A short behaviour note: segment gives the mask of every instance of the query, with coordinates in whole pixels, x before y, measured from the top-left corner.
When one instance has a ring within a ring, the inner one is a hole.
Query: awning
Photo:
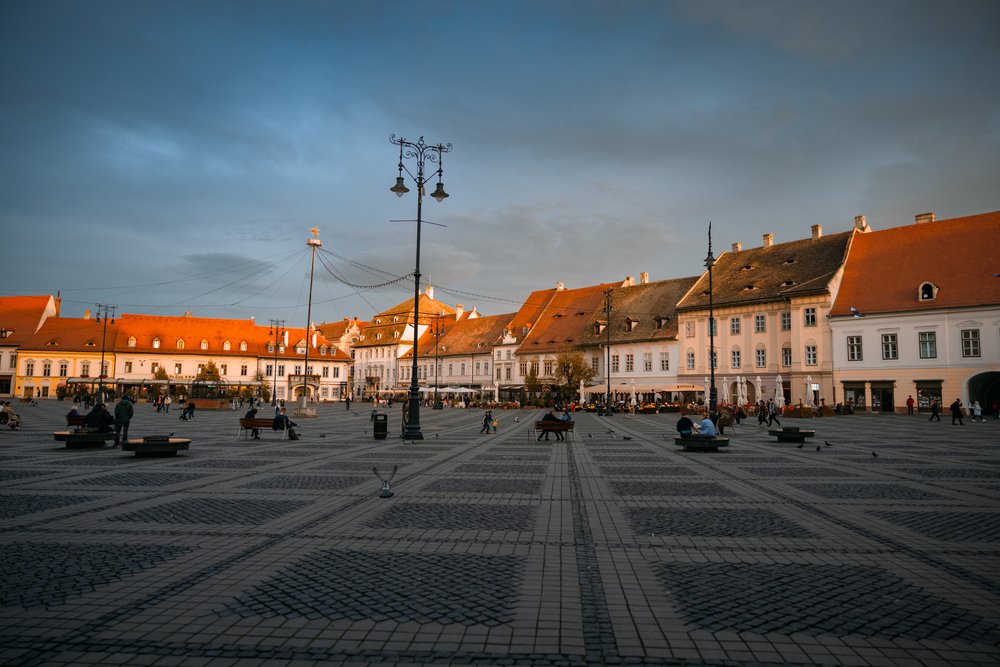
[[[683,383],[676,384],[656,389],[656,391],[665,392],[677,392],[700,391],[704,391],[704,385],[699,385]]]

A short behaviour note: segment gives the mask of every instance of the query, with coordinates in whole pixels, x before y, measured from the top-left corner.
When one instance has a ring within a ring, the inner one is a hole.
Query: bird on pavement
[[[519,417],[515,416],[514,418],[514,422],[517,423],[519,423]]]
[[[822,447],[819,445],[817,445],[816,450],[817,451],[821,451]]]
[[[319,437],[321,438],[325,438],[326,436],[325,432],[324,434],[320,434]]]
[[[804,442],[803,442],[796,446],[800,449],[803,448],[804,444]]]
[[[632,437],[627,436],[623,436],[623,440],[627,440],[628,441],[632,440]]]
[[[827,441],[824,440],[824,445],[828,447],[829,447],[833,445]]]
[[[872,455],[874,458],[878,458],[878,456],[876,452],[874,451],[872,451]]]

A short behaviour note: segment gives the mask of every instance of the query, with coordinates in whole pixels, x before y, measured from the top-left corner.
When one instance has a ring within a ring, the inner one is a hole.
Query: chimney
[[[915,224],[922,224],[931,222],[935,222],[936,217],[934,212],[927,212],[915,215]]]
[[[640,284],[648,284],[649,282],[649,276],[648,272],[642,272],[638,275],[640,275]]]
[[[854,223],[855,229],[859,231],[864,232],[868,231],[868,227],[865,215],[859,215],[854,217]]]
[[[635,282],[634,277],[628,274],[621,285],[623,287],[634,286]]]
[[[742,250],[742,244],[739,242],[735,242],[733,243],[732,244],[732,252],[736,253],[737,252],[741,252]]]
[[[564,283],[560,281],[556,283],[556,291],[561,291],[565,289],[564,284]]]
[[[426,286],[425,291],[426,296],[430,299],[434,299],[434,290],[433,285],[429,284]]]
[[[83,314],[83,319],[89,320],[92,316],[92,312],[90,309],[86,309]]]
[[[822,237],[822,226],[819,224],[814,224],[811,226],[811,230],[812,236],[810,237],[814,240],[818,239]]]
[[[318,333],[315,331],[313,331],[311,339],[311,347],[315,348],[317,347],[318,339]]]
[[[767,233],[763,235],[763,247],[769,247],[773,246],[773,233]]]
[[[464,312],[464,304],[456,304],[455,309],[455,319],[458,320],[461,318]]]

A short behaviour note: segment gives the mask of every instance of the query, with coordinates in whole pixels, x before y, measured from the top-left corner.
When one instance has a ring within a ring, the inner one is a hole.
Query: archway
[[[992,407],[995,404],[1000,405],[1000,372],[994,371],[990,371],[977,374],[968,380],[968,391],[970,406],[972,401],[977,400],[983,408],[984,414],[996,414]]]

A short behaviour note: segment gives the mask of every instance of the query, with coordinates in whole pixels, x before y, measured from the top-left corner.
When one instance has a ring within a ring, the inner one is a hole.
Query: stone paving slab
[[[586,665],[613,664],[659,665],[1000,665],[1000,422],[954,426],[901,416],[861,415],[808,420],[818,435],[805,447],[776,443],[755,423],[735,427],[728,452],[678,452],[671,415],[614,416],[577,415],[574,439],[536,443],[528,432],[539,411],[501,415],[499,433],[480,435],[481,412],[451,409],[421,412],[425,441],[374,440],[367,412],[319,405],[317,419],[301,419],[302,440],[236,440],[238,412],[201,410],[192,423],[139,404],[131,430],[133,437],[170,433],[192,439],[191,449],[172,459],[137,459],[114,448],[71,452],[51,439],[64,423],[65,402],[22,407],[24,430],[0,432],[0,665],[300,665],[313,664]],[[391,499],[378,498],[381,482],[395,468]],[[394,408],[389,429],[399,428]]]

